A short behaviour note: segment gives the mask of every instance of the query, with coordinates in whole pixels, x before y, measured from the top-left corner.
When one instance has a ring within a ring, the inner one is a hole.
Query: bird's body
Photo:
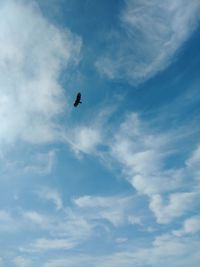
[[[76,99],[74,103],[74,107],[76,107],[81,103],[83,103],[79,100],[81,100],[81,93],[79,92],[76,97]]]

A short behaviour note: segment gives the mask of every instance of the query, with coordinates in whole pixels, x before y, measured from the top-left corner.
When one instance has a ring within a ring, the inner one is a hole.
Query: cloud
[[[140,120],[138,114],[134,113],[129,113],[122,123],[110,144],[110,148],[111,156],[124,166],[124,171],[127,176],[129,181],[139,193],[150,195],[160,192],[166,192],[175,189],[179,184],[179,176],[175,177],[169,181],[169,177],[174,173],[166,172],[163,168],[164,161],[169,157],[171,148],[169,146],[169,142],[170,136],[166,134],[154,134],[144,122]]]
[[[29,164],[27,164],[24,168],[24,172],[27,173],[36,173],[42,175],[46,175],[50,173],[51,173],[53,167],[55,162],[55,152],[56,151],[52,150],[45,153],[39,153],[35,155],[32,159],[29,159]]]
[[[142,216],[134,213],[137,209],[136,206],[138,205],[137,200],[132,197],[115,196],[109,197],[103,197],[83,196],[78,198],[74,198],[72,207],[63,207],[60,212],[46,213],[42,213],[35,210],[26,211],[22,211],[20,220],[24,230],[32,233],[36,230],[43,238],[29,241],[28,243],[20,247],[20,252],[38,252],[46,250],[71,249],[95,238],[100,238],[101,233],[107,233],[107,239],[109,234],[110,225],[116,227],[116,228],[128,224],[136,224],[141,225],[142,221]]]
[[[57,210],[59,210],[63,208],[62,198],[61,197],[60,193],[56,190],[46,187],[47,188],[43,187],[45,188],[42,188],[35,193],[42,199],[46,201],[48,201],[53,202],[53,203],[55,206]]]
[[[200,146],[197,147],[197,148],[193,153],[186,163],[189,167],[192,167],[198,164],[199,166],[200,160]]]
[[[20,247],[19,250],[20,252],[35,253],[43,253],[44,251],[55,250],[69,250],[80,245],[81,244],[90,239],[91,235],[94,233],[93,230],[94,227],[92,223],[79,214],[72,210],[69,210],[68,213],[64,212],[60,214],[46,215],[39,213],[35,211],[24,212],[23,216],[25,220],[25,229],[31,230],[34,225],[37,227],[37,231],[40,235],[45,237],[29,241],[28,243]]]
[[[87,154],[99,156],[104,156],[100,152],[106,148],[107,143],[106,139],[109,134],[110,127],[107,125],[110,123],[109,120],[111,116],[117,108],[118,104],[108,103],[101,104],[98,108],[94,114],[87,114],[87,117],[85,121],[80,123],[71,125],[62,136],[63,138],[63,142],[67,143],[75,154],[77,155],[80,159],[82,155]]]
[[[183,224],[183,227],[179,230],[177,230],[173,231],[173,235],[174,234],[177,236],[182,236],[188,234],[195,234],[199,232],[200,230],[200,216],[198,215],[197,215],[186,219]]]
[[[66,102],[64,91],[59,82],[59,76],[64,69],[69,71],[71,65],[77,64],[82,40],[67,29],[60,29],[52,24],[43,16],[35,2],[31,1],[27,3],[24,1],[7,0],[9,1],[1,1],[0,8],[0,47],[1,51],[0,60],[0,116],[1,120],[0,139],[0,144],[9,144],[13,142],[22,140],[33,144],[50,142],[58,139],[61,131],[57,118],[63,112]]]
[[[87,211],[88,207],[89,208],[88,217],[95,219],[103,219],[108,221],[116,227],[124,223],[125,219],[125,210],[127,209],[128,203],[130,199],[110,197],[100,197],[84,196],[73,200],[75,204],[82,209]]]
[[[108,119],[116,108],[113,104],[112,102],[109,106],[101,106],[101,109],[96,112],[94,116],[90,114],[86,122],[76,125],[76,124],[71,127],[71,129],[68,129],[66,133],[63,136],[63,140],[69,144],[71,148],[76,154],[78,156],[79,156],[83,153],[88,154],[94,154],[92,155],[98,154],[100,146],[106,142],[104,134],[105,135],[107,135],[107,131],[103,131],[105,126],[107,127]]]
[[[38,150],[31,147],[31,154],[30,151],[30,147],[24,148],[23,145],[21,150],[18,146],[14,147],[12,146],[11,151],[10,149],[3,151],[5,152],[2,157],[0,161],[1,168],[0,173],[1,173],[1,177],[9,177],[14,175],[16,179],[16,177],[31,175],[39,175],[43,176],[51,174],[52,171],[55,165],[56,159],[56,152],[58,152],[54,149],[48,150],[44,152],[40,152],[41,148]]]
[[[63,258],[50,260],[44,264],[44,267],[70,267],[87,266],[96,266],[90,264],[94,264],[95,260],[93,257],[86,255],[79,254],[79,255],[75,257],[71,256],[67,258]]]
[[[136,197],[132,196],[111,196],[107,197],[95,196],[90,196],[83,196],[74,199],[74,203],[80,208],[78,213],[81,213],[90,220],[106,220],[114,226],[119,227],[126,224],[141,224],[141,218],[139,218],[136,210],[138,205]]]
[[[28,253],[27,255],[50,253],[58,251],[61,253],[59,257],[53,255],[42,265],[48,267],[72,266],[77,267],[81,266],[110,267],[118,267],[123,266],[127,267],[136,266],[146,266],[146,261],[151,266],[167,266],[182,267],[190,265],[197,267],[199,260],[199,243],[197,239],[192,239],[188,236],[184,237],[185,233],[197,233],[199,230],[198,224],[199,220],[198,216],[191,217],[185,221],[181,230],[185,229],[183,234],[172,233],[159,236],[156,236],[152,243],[152,236],[146,240],[144,245],[141,241],[139,244],[131,239],[127,239],[126,236],[119,237],[119,232],[114,233],[110,236],[107,230],[106,235],[110,242],[113,241],[116,246],[121,246],[117,253],[112,251],[101,256],[95,255],[80,254],[77,252],[75,258],[70,252],[66,259],[62,254],[67,250],[71,250],[87,242],[92,238],[93,242],[97,240],[99,234],[102,235],[102,230],[97,227],[103,224],[102,219],[109,221],[113,226],[118,227],[129,224],[137,224],[142,226],[143,222],[140,217],[134,216],[136,206],[137,198],[133,197],[114,196],[110,197],[83,196],[73,199],[74,205],[70,208],[62,208],[60,212],[45,214],[39,213],[36,211],[22,211],[23,225],[20,229],[25,233],[29,233],[33,230],[32,225],[36,226],[40,237],[35,239],[31,234],[31,241],[27,240],[28,244],[23,244],[19,249],[19,253]],[[188,206],[184,199],[190,199],[191,195],[183,194],[184,197],[175,196],[174,198],[183,203],[183,206]],[[1,217],[12,217],[6,213],[3,212]],[[170,200],[175,211],[177,206]],[[167,210],[167,205],[163,205],[163,210]],[[16,219],[15,223],[20,224]],[[177,212],[180,211],[178,206]]]
[[[197,173],[199,173],[199,166],[198,162],[199,158],[199,145],[186,160],[182,160],[182,164],[177,167],[174,161],[172,165],[168,164],[175,154],[177,160],[181,154],[180,143],[179,144],[179,149],[176,143],[180,142],[179,137],[175,132],[155,133],[153,129],[139,118],[138,114],[134,113],[129,113],[114,135],[114,138],[110,140],[110,156],[114,159],[122,166],[123,174],[129,182],[140,195],[146,195],[149,200],[149,208],[154,214],[158,223],[168,223],[192,210],[199,205],[200,198],[199,197],[199,181]]]
[[[192,210],[196,207],[198,207],[200,203],[199,192],[180,192],[174,193],[169,195],[169,200],[167,201],[160,195],[154,195],[151,197],[150,204],[150,208],[154,213],[157,219],[158,224],[159,223],[168,223],[172,221],[172,220],[185,214],[190,210]]]
[[[135,113],[128,113],[120,125],[116,127],[110,135],[104,132],[101,134],[103,142],[106,147],[106,153],[97,147],[87,152],[93,155],[98,155],[106,165],[111,164],[120,166],[122,170],[122,174],[138,193],[136,199],[142,199],[142,196],[147,196],[149,203],[148,209],[154,214],[158,224],[166,224],[170,223],[176,218],[182,217],[195,208],[199,202],[199,170],[199,146],[197,145],[195,150],[177,166],[175,161],[171,159],[182,157],[182,145],[180,148],[180,142],[187,142],[187,135],[185,130],[185,135],[178,133],[180,129],[162,132],[155,129],[148,123],[140,119],[139,114]],[[123,206],[120,202],[123,198],[119,199],[87,196],[83,196],[74,200],[75,204],[80,208],[85,209],[92,209],[88,216],[105,219],[116,227],[125,223],[128,224],[132,222],[134,224],[143,225],[139,214],[130,214],[127,209],[134,203],[128,202]],[[102,124],[94,125],[94,128],[101,133],[105,120]],[[91,212],[93,208],[96,212]]]
[[[0,232],[14,232],[18,229],[20,225],[16,222],[15,223],[15,219],[9,211],[4,210],[0,210]]]
[[[187,167],[191,173],[195,176],[197,180],[200,180],[200,166],[199,168],[200,164],[200,144],[193,152],[192,154],[186,162]]]
[[[42,251],[65,249],[70,249],[79,245],[90,239],[91,236],[95,233],[94,230],[95,224],[88,218],[79,212],[75,209],[63,207],[58,212],[54,212],[48,213],[47,211],[43,212],[38,212],[37,210],[23,211],[22,210],[21,215],[16,222],[22,226],[24,226],[19,229],[30,234],[35,232],[39,233],[40,238],[33,240],[33,235],[30,241],[28,238],[27,243],[22,245],[19,249],[21,252],[36,253]]]
[[[180,135],[179,129],[162,132],[153,128],[151,124],[140,119],[139,114],[135,113],[128,113],[120,125],[116,127],[110,135],[102,131],[105,121],[93,127],[101,133],[103,143],[106,147],[106,152],[96,147],[87,152],[93,155],[99,155],[106,165],[111,164],[120,166],[122,170],[122,174],[137,192],[137,199],[142,199],[142,196],[147,196],[149,203],[148,210],[153,212],[158,224],[166,224],[170,223],[175,219],[186,215],[197,206],[200,200],[198,196],[200,187],[199,180],[199,145],[197,144],[195,149],[188,157],[182,158],[182,152],[183,146],[179,144],[187,141],[187,131],[185,127],[185,135],[182,134],[182,128]],[[138,222],[135,224],[142,225],[139,214],[134,214],[132,220],[123,214],[125,209],[128,216],[132,216],[131,214],[127,213],[127,207],[131,206],[131,203],[121,206],[116,199],[112,202],[113,198],[106,198],[87,196],[83,196],[74,200],[75,204],[84,209],[95,208],[95,212],[88,215],[98,218],[102,218],[108,221],[116,227],[125,223]],[[175,157],[178,163],[180,157],[181,161],[177,167]]]
[[[27,212],[23,212],[23,217],[27,220],[33,223],[38,225],[43,228],[47,227],[47,226],[49,222],[49,218],[35,211],[25,211]]]
[[[75,257],[71,256],[65,258],[53,259],[48,261],[44,266],[47,267],[66,267],[70,266],[77,267],[81,266],[108,267],[130,267],[134,266],[141,267],[151,266],[158,267],[160,266],[165,267],[169,266],[176,267],[184,267],[191,266],[198,267],[200,258],[199,253],[200,246],[198,241],[193,240],[189,238],[177,238],[170,234],[164,234],[166,235],[157,236],[152,243],[148,246],[144,246],[136,247],[133,251],[132,246],[126,247],[126,251],[122,250],[118,252],[110,253],[107,255],[98,256],[96,255],[84,255],[80,254]]]
[[[72,149],[74,150],[77,155],[80,152],[89,153],[93,153],[95,150],[97,146],[97,145],[101,143],[101,135],[99,129],[93,126],[81,126],[77,127],[74,127],[72,131],[69,133],[69,137]]]
[[[31,234],[32,237],[27,240],[25,244],[19,246],[18,250],[23,253],[44,253],[44,251],[63,250],[69,250],[75,247],[79,246],[90,238],[93,233],[93,227],[92,223],[83,218],[77,214],[73,213],[68,216],[66,214],[56,215],[57,214],[50,215],[46,215],[39,213],[35,211],[31,211],[27,212],[24,212],[23,216],[24,220],[23,219],[24,232]],[[35,231],[39,234],[39,238],[35,239],[34,236]]]
[[[104,74],[111,79],[124,79],[132,84],[136,84],[142,82],[155,75],[169,66],[169,64],[173,61],[179,50],[184,43],[190,36],[197,27],[200,19],[200,4],[198,0],[193,0],[189,1],[185,0],[178,0],[175,2],[172,0],[163,1],[162,3],[158,0],[124,0],[124,6],[120,15],[121,28],[117,30],[109,37],[108,48],[104,55],[96,62],[96,66],[100,73]]]
[[[200,216],[194,216],[190,218],[186,220],[185,219],[184,226],[184,232],[187,233],[192,233],[192,234],[196,233],[200,231]]]
[[[41,238],[36,240],[31,244],[30,244],[28,248],[22,249],[21,250],[25,252],[42,252],[52,250],[66,250],[71,249],[77,245],[74,241],[70,241],[69,239],[51,239]]]
[[[20,267],[31,267],[32,265],[31,260],[29,259],[24,258],[24,257],[19,256],[17,257],[12,261],[14,262],[15,266]]]
[[[0,210],[0,220],[3,221],[8,221],[12,220],[10,215],[7,211],[3,210]]]

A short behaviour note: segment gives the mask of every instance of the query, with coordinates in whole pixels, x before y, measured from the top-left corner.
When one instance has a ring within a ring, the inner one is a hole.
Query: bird
[[[76,99],[74,103],[74,107],[76,107],[81,103],[83,103],[79,100],[81,100],[81,93],[79,92],[76,97]]]

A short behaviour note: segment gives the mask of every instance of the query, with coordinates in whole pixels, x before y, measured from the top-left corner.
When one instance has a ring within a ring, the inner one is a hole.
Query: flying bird
[[[74,103],[74,107],[76,107],[81,103],[83,103],[79,100],[81,100],[81,93],[79,92],[76,97],[76,99]]]

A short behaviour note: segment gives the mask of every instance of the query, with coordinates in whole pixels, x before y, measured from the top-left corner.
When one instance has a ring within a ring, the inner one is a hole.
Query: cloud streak
[[[149,208],[154,214],[157,220],[157,222],[163,224],[172,222],[174,219],[185,215],[199,205],[200,201],[199,194],[199,190],[200,186],[198,177],[199,169],[199,148],[198,144],[197,147],[185,161],[182,161],[182,165],[178,167],[174,165],[171,166],[166,164],[175,153],[177,158],[181,153],[180,148],[178,154],[176,151],[176,143],[180,137],[174,133],[167,132],[164,134],[153,133],[152,129],[139,118],[138,114],[134,113],[130,113],[126,118],[115,135],[113,140],[110,140],[110,150],[111,156],[120,163],[123,169],[123,172],[129,182],[139,194],[146,195],[149,199]]]
[[[115,227],[119,227],[128,224],[141,224],[139,216],[141,214],[137,214],[136,210],[138,205],[136,197],[132,196],[111,196],[107,197],[93,196],[83,196],[74,199],[74,202],[78,208],[78,213],[79,213],[90,221],[95,220],[98,222],[98,220],[105,220]]]
[[[133,84],[137,84],[146,80],[168,67],[174,60],[179,50],[184,43],[190,36],[197,27],[200,17],[200,4],[198,0],[192,0],[188,2],[187,0],[179,0],[175,2],[172,0],[168,0],[161,3],[159,0],[125,0],[123,9],[120,15],[121,29],[113,35],[116,37],[109,37],[112,41],[110,44],[108,41],[108,49],[105,53],[96,63],[97,68],[101,73],[106,75],[109,79],[124,79]]]
[[[165,267],[169,266],[176,267],[186,267],[189,265],[196,267],[198,267],[200,258],[198,251],[200,247],[198,242],[189,238],[178,238],[170,234],[164,234],[166,235],[157,236],[152,243],[148,248],[142,247],[138,248],[138,246],[134,251],[130,248],[119,252],[111,253],[110,255],[98,256],[80,255],[76,258],[72,256],[67,258],[49,260],[49,261],[45,263],[44,267],[59,267],[63,266],[67,267],[69,266],[78,267],[82,264],[83,266],[106,267],[119,267],[123,266],[128,267],[135,266],[139,267],[150,266],[154,266],[156,267],[161,266]]]
[[[36,191],[36,194],[43,200],[52,202],[55,206],[57,210],[59,210],[63,208],[62,198],[61,197],[60,193],[56,190],[54,190],[50,188],[41,188],[40,190]]]

